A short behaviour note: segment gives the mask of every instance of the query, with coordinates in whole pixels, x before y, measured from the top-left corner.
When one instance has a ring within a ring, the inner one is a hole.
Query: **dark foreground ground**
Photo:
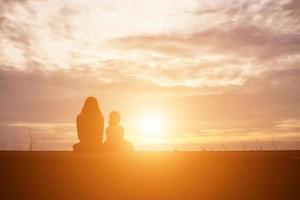
[[[113,154],[83,155],[71,152],[0,152],[0,199],[41,199],[114,199],[118,200],[133,199],[170,199],[174,200],[181,199],[224,199],[253,200],[262,199],[266,200],[283,199],[300,199],[300,151],[271,151],[269,152],[139,152],[123,154]]]

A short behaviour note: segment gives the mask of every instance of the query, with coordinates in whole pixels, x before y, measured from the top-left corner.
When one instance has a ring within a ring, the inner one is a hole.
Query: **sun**
[[[163,127],[163,121],[162,117],[158,114],[154,113],[150,113],[142,117],[139,123],[140,129],[146,134],[150,136],[155,136],[162,133]]]

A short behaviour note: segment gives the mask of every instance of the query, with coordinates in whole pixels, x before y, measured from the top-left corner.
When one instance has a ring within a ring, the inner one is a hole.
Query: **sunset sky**
[[[132,142],[137,150],[171,150],[175,148],[184,150],[223,149],[256,149],[261,148],[300,149],[300,0],[294,0],[143,0],[26,0],[0,0],[0,148],[4,149],[29,148],[29,126],[36,149],[71,149],[73,143],[78,142],[75,124],[76,116],[80,111],[86,97],[95,96],[98,100],[107,125],[108,113],[116,109],[121,113],[126,139]],[[148,130],[144,122],[153,119],[154,130]]]

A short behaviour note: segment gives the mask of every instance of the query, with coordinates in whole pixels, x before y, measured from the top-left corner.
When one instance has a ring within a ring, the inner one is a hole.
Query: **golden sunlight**
[[[165,122],[162,117],[162,116],[157,113],[149,113],[142,117],[138,124],[142,132],[146,134],[148,136],[156,136],[162,133],[164,126]]]

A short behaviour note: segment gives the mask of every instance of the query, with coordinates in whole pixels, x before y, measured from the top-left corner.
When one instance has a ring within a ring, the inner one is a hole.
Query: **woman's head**
[[[102,115],[98,105],[98,103],[96,99],[97,98],[92,97],[88,97],[85,101],[85,102],[80,114],[83,115]]]
[[[116,111],[114,111],[110,113],[109,118],[110,118],[109,121],[109,125],[118,125],[120,123],[121,119],[120,113]]]

